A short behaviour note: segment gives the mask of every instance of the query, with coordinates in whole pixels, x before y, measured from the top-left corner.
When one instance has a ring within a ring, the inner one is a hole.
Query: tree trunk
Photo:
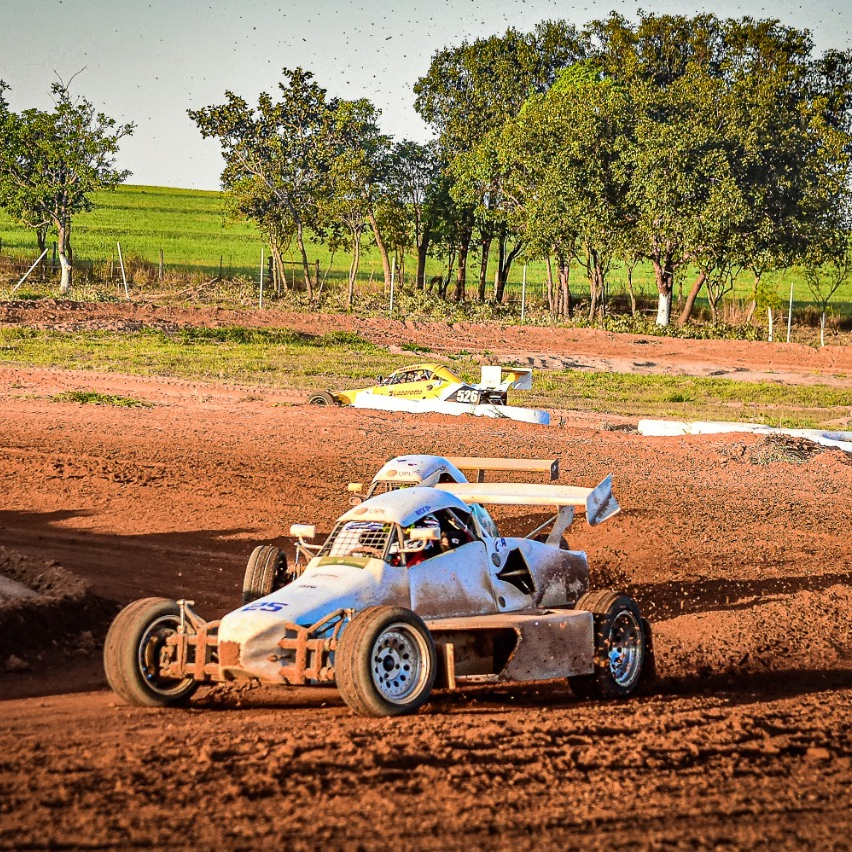
[[[452,248],[449,253],[447,263],[447,272],[440,287],[439,294],[442,299],[446,300],[449,284],[452,279],[456,261],[457,252],[455,248]]]
[[[421,241],[417,248],[417,259],[416,288],[424,291],[426,282],[425,279],[425,271],[429,246],[431,242],[431,236],[428,229],[424,229]]]
[[[73,274],[72,263],[69,258],[70,238],[68,225],[64,222],[60,222],[57,227],[57,238],[59,258],[61,269],[60,294],[65,295],[70,291],[73,281]]]
[[[522,242],[517,243],[506,255],[505,250],[505,238],[504,238],[501,253],[501,261],[498,267],[498,273],[497,286],[495,294],[495,299],[498,304],[503,302],[504,295],[509,273],[514,260],[520,252],[523,246]]]
[[[762,273],[760,272],[755,272],[755,278],[753,284],[752,300],[745,319],[745,324],[748,325],[751,323],[757,308],[757,295]]]
[[[283,282],[283,289],[287,291],[287,284],[286,273],[282,256],[280,246],[276,240],[270,241],[270,247],[273,258],[277,277],[278,287],[280,288]]]
[[[390,262],[385,244],[380,232],[373,210],[369,208],[368,213],[368,218],[378,250],[379,250],[382,262],[385,287],[388,288],[391,286],[391,267]]]
[[[360,233],[353,232],[353,253],[349,271],[349,275],[347,295],[347,309],[351,309],[353,305],[355,283],[360,263]]]
[[[658,290],[658,308],[656,324],[663,327],[670,325],[674,278],[674,266],[668,258],[662,261],[656,257],[652,261]]]
[[[546,260],[546,285],[548,309],[551,314],[555,313],[553,278],[552,262],[549,253]]]
[[[458,249],[458,265],[456,277],[456,286],[454,298],[456,302],[464,301],[465,297],[466,283],[466,268],[473,227],[471,220],[469,223],[464,226],[462,231]]]
[[[483,234],[481,242],[481,258],[478,287],[478,301],[483,304],[486,299],[487,269],[490,251],[490,247],[493,237],[487,232]]]
[[[693,311],[695,302],[704,283],[707,277],[706,272],[701,272],[694,282],[687,297],[686,302],[678,320],[678,327],[683,327],[689,320]]]
[[[565,256],[558,256],[559,299],[558,310],[560,314],[569,318],[573,318],[573,298],[570,287],[570,261],[566,261]]]
[[[635,318],[637,311],[637,305],[633,285],[633,272],[635,267],[635,263],[627,263],[627,279],[631,311],[631,316]]]
[[[301,222],[297,223],[297,243],[302,261],[305,286],[309,299],[313,301],[313,284],[311,279],[310,268],[306,250]]]
[[[592,322],[596,313],[598,301],[597,260],[597,252],[593,249],[587,247],[587,259],[588,263],[587,270],[587,278],[589,282],[590,299],[588,315],[588,320]]]

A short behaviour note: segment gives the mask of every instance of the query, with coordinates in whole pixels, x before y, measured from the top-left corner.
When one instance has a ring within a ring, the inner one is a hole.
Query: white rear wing
[[[484,471],[531,472],[546,473],[552,481],[559,478],[559,459],[518,459],[475,457],[445,457],[448,461],[460,470],[472,472],[476,472],[478,482],[484,482]]]
[[[527,390],[532,388],[532,369],[488,365],[481,367],[481,373],[480,388],[504,390],[514,389],[519,390]]]
[[[568,507],[585,512],[587,521],[592,527],[619,513],[620,507],[612,492],[612,479],[610,474],[593,489],[576,486],[518,483],[445,483],[434,486],[456,496],[467,504],[518,505],[562,508]]]

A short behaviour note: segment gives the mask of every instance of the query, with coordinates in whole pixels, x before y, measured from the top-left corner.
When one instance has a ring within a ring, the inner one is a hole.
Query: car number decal
[[[461,403],[465,403],[478,404],[480,399],[480,395],[479,391],[472,389],[461,389],[457,392],[456,397],[457,401]]]
[[[251,611],[270,612],[278,612],[287,606],[287,603],[274,602],[270,601],[264,602],[258,602],[252,603],[242,608],[243,612]]]

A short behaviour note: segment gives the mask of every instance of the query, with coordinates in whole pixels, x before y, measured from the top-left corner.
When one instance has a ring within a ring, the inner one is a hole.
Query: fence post
[[[164,275],[164,252],[161,247],[159,250],[159,262],[158,277],[158,281],[162,282]]]
[[[792,320],[793,298],[793,280],[791,276],[790,290],[789,303],[788,313],[787,336],[786,342],[789,343],[791,342],[791,324]]]
[[[122,276],[126,298],[129,300],[129,292],[127,282],[126,275],[120,243],[116,242],[119,260],[121,268]]]
[[[56,270],[57,260],[57,242],[55,241],[53,242],[52,261],[52,270]]]
[[[223,256],[224,255],[220,254],[220,260],[219,265],[218,276],[217,280],[220,281],[222,280],[223,266]]]
[[[521,324],[524,324],[525,320],[525,300],[526,286],[527,266],[528,265],[524,264],[522,278],[522,293],[521,316]]]
[[[394,300],[395,271],[395,255],[392,259],[391,270],[390,294],[389,311],[389,316],[392,315]]]
[[[771,307],[768,307],[768,341],[771,342],[773,341],[773,311]]]
[[[259,309],[263,309],[263,294],[264,272],[264,246],[261,250],[260,273],[260,282],[259,305]]]

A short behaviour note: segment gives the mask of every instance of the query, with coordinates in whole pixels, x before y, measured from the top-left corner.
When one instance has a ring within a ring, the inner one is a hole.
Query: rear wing
[[[478,484],[484,482],[484,475],[486,471],[536,472],[548,474],[551,481],[558,479],[559,473],[559,459],[515,459],[468,457],[446,457],[446,460],[462,471],[475,472]]]
[[[481,388],[504,390],[514,389],[519,390],[527,390],[532,388],[532,369],[488,365],[481,367],[481,378],[479,386]]]
[[[452,494],[468,504],[513,505],[552,507],[559,509],[566,507],[585,512],[587,522],[594,527],[618,513],[620,507],[612,492],[612,479],[610,474],[593,489],[576,486],[518,483],[443,483],[434,487]]]

